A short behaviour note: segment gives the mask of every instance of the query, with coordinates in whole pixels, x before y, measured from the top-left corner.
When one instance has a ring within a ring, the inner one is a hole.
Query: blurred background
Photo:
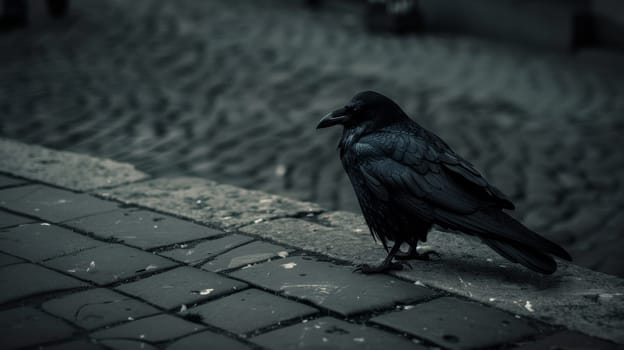
[[[320,203],[328,209],[360,211],[336,152],[340,130],[314,130],[322,115],[345,104],[357,91],[373,89],[393,98],[418,122],[441,136],[459,153],[475,164],[489,179],[511,197],[519,208],[514,215],[533,229],[568,248],[579,265],[624,277],[624,267],[619,256],[624,249],[624,50],[624,2],[617,0],[478,0],[364,1],[226,0],[194,1],[4,0],[0,22],[0,136],[132,163],[151,175],[190,175]]]

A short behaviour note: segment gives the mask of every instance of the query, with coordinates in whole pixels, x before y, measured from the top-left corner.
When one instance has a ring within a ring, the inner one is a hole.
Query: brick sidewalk
[[[191,349],[209,346],[215,349],[279,349],[302,348],[355,349],[498,348],[507,346],[522,349],[565,348],[579,346],[595,349],[612,349],[615,344],[478,303],[459,296],[389,275],[368,276],[352,272],[352,266],[296,248],[260,239],[256,235],[222,231],[161,213],[27,180],[1,175],[0,180],[0,300],[0,344],[3,349],[24,348],[64,349],[141,348]]]

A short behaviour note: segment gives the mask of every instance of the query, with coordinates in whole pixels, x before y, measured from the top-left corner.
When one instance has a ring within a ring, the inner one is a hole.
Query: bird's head
[[[362,127],[372,130],[378,129],[393,122],[402,120],[408,117],[396,103],[387,97],[379,93],[371,91],[364,91],[355,95],[347,105],[324,116],[317,125],[317,129],[321,128],[325,128],[336,125],[342,125],[346,128]]]

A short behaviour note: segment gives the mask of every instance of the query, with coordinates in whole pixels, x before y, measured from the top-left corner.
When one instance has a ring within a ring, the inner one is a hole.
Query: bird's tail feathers
[[[546,274],[551,274],[555,272],[557,268],[557,265],[554,259],[550,256],[530,248],[517,243],[497,241],[496,240],[482,239],[482,241],[499,254],[509,260],[520,264],[534,271]]]
[[[548,253],[569,261],[573,260],[568,252],[557,244],[541,236],[529,229],[507,214],[497,209],[484,209],[470,215],[444,215],[443,221],[447,224],[449,228],[460,230],[470,234],[476,235],[486,242],[491,241],[500,242],[499,248],[503,246],[507,247],[511,247],[515,250],[523,249],[523,251],[530,251],[534,254],[541,254]],[[507,253],[510,253],[510,249],[504,248]]]

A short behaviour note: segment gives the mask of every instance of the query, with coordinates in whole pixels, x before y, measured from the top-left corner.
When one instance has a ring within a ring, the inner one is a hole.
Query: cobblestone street
[[[106,157],[135,164],[140,169],[152,175],[191,175],[319,203],[329,209],[359,210],[335,150],[339,131],[318,133],[314,128],[321,116],[346,102],[355,92],[372,88],[393,98],[419,123],[442,136],[455,150],[483,170],[489,180],[511,196],[518,208],[517,215],[530,227],[566,247],[580,265],[624,277],[624,267],[618,256],[624,248],[624,155],[620,145],[624,130],[624,76],[607,66],[595,64],[585,54],[569,55],[530,51],[464,38],[371,35],[363,31],[357,6],[349,3],[315,11],[304,8],[299,1],[148,1],[106,1],[84,0],[71,2],[70,17],[60,20],[47,19],[33,1],[30,25],[22,30],[0,34],[0,135],[30,143]],[[381,319],[390,328],[395,319]],[[292,309],[305,314],[304,307]]]
[[[368,275],[353,272],[353,266],[293,247],[258,239],[257,235],[230,233],[150,210],[0,174],[0,302],[0,343],[3,349],[227,349],[279,350],[286,349],[433,349],[501,348],[530,349],[582,347],[601,350],[621,348],[618,344],[545,322],[480,303],[412,281],[384,274]],[[613,323],[607,316],[603,321]]]

